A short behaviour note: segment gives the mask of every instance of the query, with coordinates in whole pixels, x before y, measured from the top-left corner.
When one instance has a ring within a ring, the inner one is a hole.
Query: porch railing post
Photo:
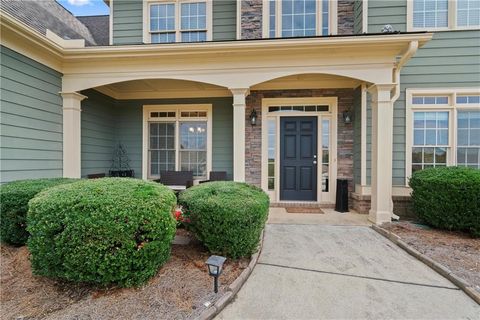
[[[246,110],[246,97],[249,93],[249,88],[230,88],[233,95],[233,177],[234,181],[243,182],[245,181],[245,132]]]
[[[72,178],[81,178],[81,101],[88,97],[75,92],[60,92],[63,100],[63,177]]]

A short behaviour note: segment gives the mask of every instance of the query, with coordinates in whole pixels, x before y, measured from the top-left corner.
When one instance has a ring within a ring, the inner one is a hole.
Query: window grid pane
[[[276,0],[270,0],[269,3],[269,37],[271,38],[275,38],[276,36]]]
[[[282,36],[285,37],[312,36],[316,35],[316,0],[282,0]]]
[[[466,166],[480,169],[480,111],[458,111],[457,128],[457,165],[462,166]]]
[[[447,154],[448,148],[444,147],[412,147],[412,172],[424,169],[430,167],[441,167],[446,166],[447,162]]]
[[[448,146],[449,144],[448,134],[449,126],[449,116],[448,112],[414,112],[413,144],[415,146]]]
[[[412,99],[412,104],[419,105],[432,104],[443,105],[447,105],[449,102],[449,97],[447,96],[414,96]]]
[[[480,26],[480,0],[457,0],[457,26]]]
[[[456,99],[456,103],[461,104],[480,104],[480,95],[458,95]]]
[[[206,2],[198,2],[196,3],[181,3],[181,30],[206,30]]]
[[[329,1],[327,0],[323,0],[322,5],[322,35],[327,36],[325,35],[329,35]]]
[[[149,122],[149,146],[150,172],[150,176],[159,176],[161,170],[175,170],[175,123],[171,122]]]
[[[431,28],[448,27],[448,0],[413,0],[413,26],[417,28]]]

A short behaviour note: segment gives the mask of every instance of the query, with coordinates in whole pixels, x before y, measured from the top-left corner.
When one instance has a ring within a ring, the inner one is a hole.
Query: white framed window
[[[407,3],[407,31],[422,31],[426,30],[431,31],[469,29],[480,29],[480,0],[409,0]]]
[[[337,34],[337,0],[264,0],[263,5],[263,21],[266,21],[263,25],[263,34],[264,38],[276,38],[312,36]]]
[[[144,0],[143,14],[144,20],[144,27],[143,37],[145,43],[162,43],[185,42],[195,42],[210,41],[212,38],[212,0]]]
[[[143,132],[143,179],[159,179],[161,171],[193,171],[195,179],[205,179],[212,167],[212,105],[152,105],[144,107]]]
[[[450,166],[454,165],[471,167],[480,169],[480,88],[470,89],[407,89],[406,136],[406,176],[410,177],[413,172],[431,167]]]

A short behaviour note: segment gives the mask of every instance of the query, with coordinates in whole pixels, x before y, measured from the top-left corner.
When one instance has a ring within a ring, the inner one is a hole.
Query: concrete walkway
[[[322,222],[332,223],[329,218],[316,217],[318,224],[304,224],[284,223],[278,214],[275,218],[271,217],[266,228],[264,246],[259,262],[249,278],[232,303],[219,315],[217,319],[427,319],[480,319],[480,307],[457,287],[428,267],[414,258],[367,226],[337,225],[322,225]],[[312,215],[304,215],[310,223]]]

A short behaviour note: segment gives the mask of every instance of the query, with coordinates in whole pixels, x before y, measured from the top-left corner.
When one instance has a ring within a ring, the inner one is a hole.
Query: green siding
[[[113,44],[119,45],[132,44],[143,44],[143,5],[141,0],[113,0]],[[236,19],[237,5],[235,0],[217,0],[213,2],[212,12],[213,10],[213,40],[236,40]]]
[[[356,34],[360,34],[364,32],[362,29],[363,29],[363,0],[356,0],[354,4],[354,33]]]
[[[1,90],[0,101],[1,105],[0,116],[0,157],[1,161],[0,176],[0,183],[21,179],[49,177],[62,177],[62,101],[59,93],[61,89],[61,74],[8,48],[1,46],[1,67],[0,74]]]
[[[143,44],[143,4],[141,0],[113,0],[113,44],[117,45],[134,44]]]
[[[112,164],[112,157],[116,141],[115,111],[113,99],[101,94],[94,90],[89,90],[81,93],[89,98],[82,101],[81,130],[81,174],[83,178],[90,174],[103,173],[107,174]]]
[[[393,151],[393,185],[406,185],[405,171],[406,156],[405,152],[406,144],[406,111],[405,91],[409,88],[464,88],[480,86],[480,61],[478,57],[480,53],[480,30],[471,30],[467,31],[452,31],[436,32],[432,40],[423,47],[419,49],[415,56],[403,67],[401,74],[401,94],[394,106]],[[392,24],[396,30],[406,31],[406,1],[369,1],[369,32],[376,32],[380,30],[382,25],[386,23]],[[371,153],[371,110],[369,104],[368,108],[367,135],[367,182],[370,183]]]
[[[406,31],[406,0],[368,0],[368,33],[379,33],[382,29],[385,24],[389,24],[393,26],[395,30],[400,31]]]
[[[130,162],[131,167],[135,170],[136,177],[140,178],[142,174],[142,111],[143,105],[172,104],[194,104],[211,103],[213,106],[213,120],[212,127],[213,131],[212,142],[213,147],[212,154],[212,169],[215,171],[226,171],[231,179],[233,172],[233,117],[232,98],[199,98],[197,99],[173,99],[151,100],[127,100],[117,101],[116,106],[116,134],[117,140],[125,146]]]
[[[362,92],[361,87],[357,87],[354,92],[353,97],[353,129],[354,133],[353,144],[353,160],[354,184],[361,184],[361,137],[361,123],[362,119],[361,116]]]
[[[235,0],[217,0],[213,2],[213,40],[236,40],[236,34],[237,4]]]

